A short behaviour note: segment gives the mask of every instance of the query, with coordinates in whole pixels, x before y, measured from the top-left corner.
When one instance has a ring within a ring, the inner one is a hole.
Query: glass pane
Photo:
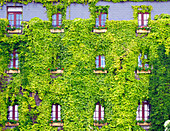
[[[142,65],[141,54],[138,56],[138,67],[142,67]]]
[[[58,111],[62,110],[61,109],[60,105],[58,105]]]
[[[55,117],[56,116],[56,112],[52,112],[52,117]]]
[[[56,26],[56,21],[53,21],[52,24],[54,26]]]
[[[141,21],[139,19],[138,24],[138,26],[141,26]]]
[[[8,107],[10,112],[11,110],[12,112],[13,107],[11,106]]]
[[[53,18],[51,19],[56,20],[56,14],[51,17]]]
[[[52,105],[52,111],[56,111],[56,105]]]
[[[148,21],[144,21],[144,26],[147,26]]]
[[[15,105],[15,110],[17,113],[18,109],[18,105]]]
[[[103,56],[101,56],[101,67],[105,68],[103,67],[105,67],[105,57]]]
[[[59,20],[62,20],[62,16],[63,15],[59,14]]]
[[[96,105],[96,110],[94,111],[98,112],[99,110],[99,105]]]
[[[101,112],[101,118],[104,118],[104,112]]]
[[[9,118],[13,119],[12,118],[12,111],[10,111],[9,114]]]
[[[61,113],[59,111],[58,113],[58,117],[61,117]]]
[[[62,22],[60,20],[59,22],[59,26],[61,26]]]
[[[96,18],[96,27],[100,26],[99,25],[99,18]]]
[[[138,14],[138,20],[141,20],[141,14]]]
[[[104,111],[104,107],[101,106],[101,111],[103,112]]]

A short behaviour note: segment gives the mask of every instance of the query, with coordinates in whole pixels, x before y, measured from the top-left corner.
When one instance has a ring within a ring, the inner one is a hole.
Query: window
[[[95,111],[94,114],[93,119],[98,121],[98,120],[102,119],[100,120],[104,120],[104,107],[102,107],[99,103],[99,101],[96,105]]]
[[[53,121],[57,120],[61,120],[61,106],[57,104],[56,105],[52,105],[52,115],[51,113],[52,119]]]
[[[19,67],[18,56],[18,52],[17,54],[16,50],[14,50],[13,53],[10,54],[11,58],[10,61],[9,68],[14,68],[12,67],[18,68]]]
[[[102,26],[106,26],[105,25],[107,14],[106,13],[100,13],[99,17],[96,18],[96,27]]]
[[[96,62],[95,60],[96,66],[96,68],[103,67],[104,69],[105,65],[105,58],[102,54],[102,56],[100,55],[96,57]]]
[[[149,13],[145,13],[147,12],[143,13],[139,13],[138,16],[138,25],[141,26],[147,26],[148,23]]]
[[[142,67],[149,68],[149,64],[147,63],[143,64],[145,63],[142,63],[142,58],[141,60],[142,54],[140,52],[140,55],[138,57],[138,67]],[[147,55],[144,55],[144,59],[148,60],[147,59]]]
[[[60,26],[61,26],[62,22],[62,15],[59,13],[55,14],[52,16],[52,25],[53,27]]]
[[[8,18],[10,26],[13,26],[17,28],[21,28],[22,14],[22,7],[8,7]]]
[[[137,113],[136,121],[137,120],[145,120],[145,121],[149,119],[150,109],[150,105],[148,101],[143,101],[145,102],[139,103],[137,110],[136,114]]]
[[[19,115],[18,110],[18,105],[13,105],[15,106],[9,106],[8,109],[8,120],[19,120],[19,116],[17,115]]]

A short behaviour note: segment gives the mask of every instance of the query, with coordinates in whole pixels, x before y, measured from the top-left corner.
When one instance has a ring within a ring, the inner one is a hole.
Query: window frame
[[[62,24],[62,14],[60,13],[56,13],[58,14],[53,14],[52,17],[52,26],[55,27],[63,25]],[[56,15],[56,20],[54,19],[53,18],[54,15]],[[57,22],[56,23],[56,25],[53,24],[53,21]],[[61,15],[61,20],[59,19],[59,15]],[[59,24],[60,22],[58,21],[61,21],[61,24]]]
[[[21,29],[22,15],[23,12],[21,11],[8,11],[9,8],[23,8],[20,6],[15,6],[17,7],[12,6],[8,6],[7,9],[7,18],[9,21],[9,24],[11,26],[15,27],[16,28],[20,28]],[[11,19],[10,21],[9,19],[9,14],[13,14],[14,16],[13,15],[14,19],[13,19],[14,24],[12,26],[10,23],[11,20],[12,21]],[[17,15],[20,14],[21,14],[21,20],[19,16],[19,19],[17,19]],[[19,21],[19,25],[17,25],[17,20]]]
[[[98,102],[97,104],[96,102],[95,109],[93,116],[93,119],[98,121],[100,120],[104,120],[104,115],[105,117],[104,109],[105,111],[104,107],[100,106],[102,105]],[[96,111],[97,105],[98,107],[98,111]],[[102,111],[103,112],[103,118],[102,116]],[[103,107],[103,111],[102,110],[102,109]],[[98,115],[97,116],[97,114],[98,114]],[[97,119],[95,119],[95,118],[96,118]]]
[[[105,21],[104,22],[104,26],[105,28],[105,24],[107,19],[107,13],[99,12],[101,13],[97,16],[95,25],[96,27],[103,26],[102,23],[102,15],[105,14],[106,14],[106,19],[104,19]],[[99,25],[97,25],[97,18],[99,22]],[[97,11],[97,13],[98,13],[98,12]]]
[[[149,13],[148,12],[142,13],[141,12],[139,13],[138,14],[138,26],[144,26],[148,26]],[[147,20],[144,19],[144,15],[146,15],[147,13],[148,17]],[[148,24],[144,25],[144,21],[148,21],[147,22],[147,23]],[[141,15],[141,20],[139,20],[139,14]],[[141,25],[139,23],[140,21],[141,23]]]
[[[52,104],[52,107],[51,117],[53,121],[58,120],[60,121],[61,119],[61,106],[58,104]],[[53,111],[55,115],[53,118]],[[53,108],[54,105],[56,107]],[[55,110],[52,109],[56,108],[55,109]]]
[[[20,120],[19,119],[18,106],[19,105],[12,105],[14,106],[10,106],[8,108],[8,120]],[[10,112],[12,112],[11,115],[12,113],[12,117],[10,117]],[[13,109],[11,110],[10,111],[10,107]],[[17,106],[17,111],[16,109]],[[10,119],[10,118],[11,118],[12,119]]]
[[[14,50],[11,54],[10,52],[10,62],[8,67],[10,68],[19,68],[19,57],[16,55],[19,55],[17,51],[18,50]],[[16,64],[18,60],[18,65],[16,65]],[[12,53],[13,56],[11,56]],[[11,64],[12,62],[13,64]],[[12,65],[12,67],[10,66]]]
[[[95,60],[96,68],[101,68],[99,67],[105,68],[105,64],[106,66],[105,61],[105,56],[104,55],[100,55],[96,57],[96,62]],[[102,58],[103,56],[103,60]],[[103,62],[103,66],[102,64]],[[98,61],[98,62],[97,63],[97,61]]]
[[[136,119],[137,120],[145,120],[145,121],[149,119],[150,118],[150,110],[151,106],[148,101],[143,101],[141,104],[139,101],[137,110],[136,114],[137,112]],[[149,106],[148,107],[148,110],[145,109],[145,105]],[[145,114],[149,114],[148,116],[145,116]],[[140,112],[142,112],[142,117],[140,113]],[[147,117],[147,118],[146,119],[146,117]]]

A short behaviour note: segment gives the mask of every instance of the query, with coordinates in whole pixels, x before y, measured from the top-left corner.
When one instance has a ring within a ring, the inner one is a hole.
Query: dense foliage
[[[137,38],[135,32],[137,25],[137,20],[123,21],[106,21],[107,32],[102,34],[98,34],[91,32],[95,23],[95,18],[86,19],[63,20],[64,29],[64,33],[60,33],[52,34],[50,31],[51,21],[43,21],[38,18],[34,18],[25,24],[23,35],[16,35],[8,36],[4,35],[6,26],[8,25],[8,21],[0,20],[0,62],[1,84],[0,105],[0,130],[5,127],[5,122],[7,118],[8,105],[19,104],[19,121],[20,125],[13,130],[57,130],[57,127],[50,127],[48,121],[51,117],[51,105],[57,103],[61,105],[61,115],[64,125],[64,130],[90,130],[90,126],[94,129],[99,129],[93,125],[93,115],[96,103],[100,102],[105,109],[105,118],[109,125],[103,126],[100,130],[142,130],[136,123],[136,112],[139,101],[150,100],[153,109],[151,113],[152,123],[152,130],[158,129],[163,130],[162,126],[158,127],[168,118],[168,94],[167,79],[168,75],[166,71],[167,69],[169,52],[168,43],[170,42],[169,37],[169,19],[154,21],[150,21],[150,26],[153,30],[146,36],[141,34]],[[7,75],[3,72],[8,68],[10,54],[15,48],[19,53],[20,67],[21,73],[13,75],[12,79],[8,85],[3,78]],[[135,79],[135,68],[137,65],[137,60],[140,53],[144,56],[147,52],[150,66],[153,65],[153,74],[139,74],[140,80]],[[92,72],[95,67],[95,58],[99,55],[104,55],[106,59],[107,74],[96,74]],[[56,78],[52,79],[48,70],[56,67],[64,67],[64,73]],[[39,107],[31,93],[36,93],[41,101]],[[53,6],[49,6],[49,19],[54,12],[50,8],[56,8],[60,10],[60,8]],[[158,105],[155,101],[159,101]],[[158,115],[158,111],[162,113]],[[163,52],[164,55],[159,54]],[[158,82],[158,75],[160,77]]]

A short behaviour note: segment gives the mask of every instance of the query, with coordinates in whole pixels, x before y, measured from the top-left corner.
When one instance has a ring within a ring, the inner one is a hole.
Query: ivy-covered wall
[[[61,116],[64,123],[64,130],[90,130],[90,127],[99,130],[98,127],[93,126],[93,115],[96,103],[100,102],[105,109],[105,118],[109,125],[103,126],[101,130],[115,131],[118,130],[122,131],[127,130],[143,130],[136,123],[136,114],[138,103],[144,100],[150,100],[152,110],[151,113],[152,130],[162,130],[162,123],[168,119],[168,91],[167,76],[166,72],[167,68],[167,63],[160,64],[162,59],[166,60],[169,55],[169,19],[161,19],[156,21],[150,20],[149,25],[151,32],[147,36],[143,35],[136,36],[135,30],[138,25],[137,20],[121,21],[107,20],[106,25],[108,31],[102,34],[98,34],[91,32],[95,22],[94,16],[89,19],[85,19],[63,20],[64,29],[64,33],[52,34],[50,31],[51,22],[42,20],[38,18],[31,19],[24,27],[22,35],[13,35],[9,37],[5,35],[6,31],[5,29],[8,24],[8,20],[0,20],[0,66],[1,84],[0,88],[1,92],[0,97],[0,130],[4,129],[7,118],[7,114],[8,106],[17,102],[19,106],[19,121],[20,125],[12,130],[47,130],[57,130],[57,127],[53,127],[49,126],[48,121],[51,117],[51,105],[57,103],[61,105]],[[19,53],[20,67],[21,73],[13,75],[12,79],[9,84],[5,83],[3,79],[7,74],[3,72],[8,68],[10,54],[15,48]],[[149,62],[150,66],[153,65],[153,74],[139,74],[140,80],[135,79],[135,68],[137,65],[138,54],[142,53],[148,53]],[[99,55],[104,55],[106,60],[107,74],[96,74],[92,72],[95,66],[95,58]],[[55,79],[51,78],[48,68],[53,68],[60,66],[64,67],[64,73]],[[37,106],[34,97],[30,97],[31,92],[36,93],[41,101],[39,106]],[[164,47],[166,56],[164,59],[160,57],[160,47]],[[158,86],[154,83],[160,75],[161,77]],[[156,87],[158,93],[162,92],[159,96],[154,93]],[[57,55],[61,58],[56,59]],[[155,104],[159,100],[161,101]],[[160,116],[166,114],[162,117]]]

